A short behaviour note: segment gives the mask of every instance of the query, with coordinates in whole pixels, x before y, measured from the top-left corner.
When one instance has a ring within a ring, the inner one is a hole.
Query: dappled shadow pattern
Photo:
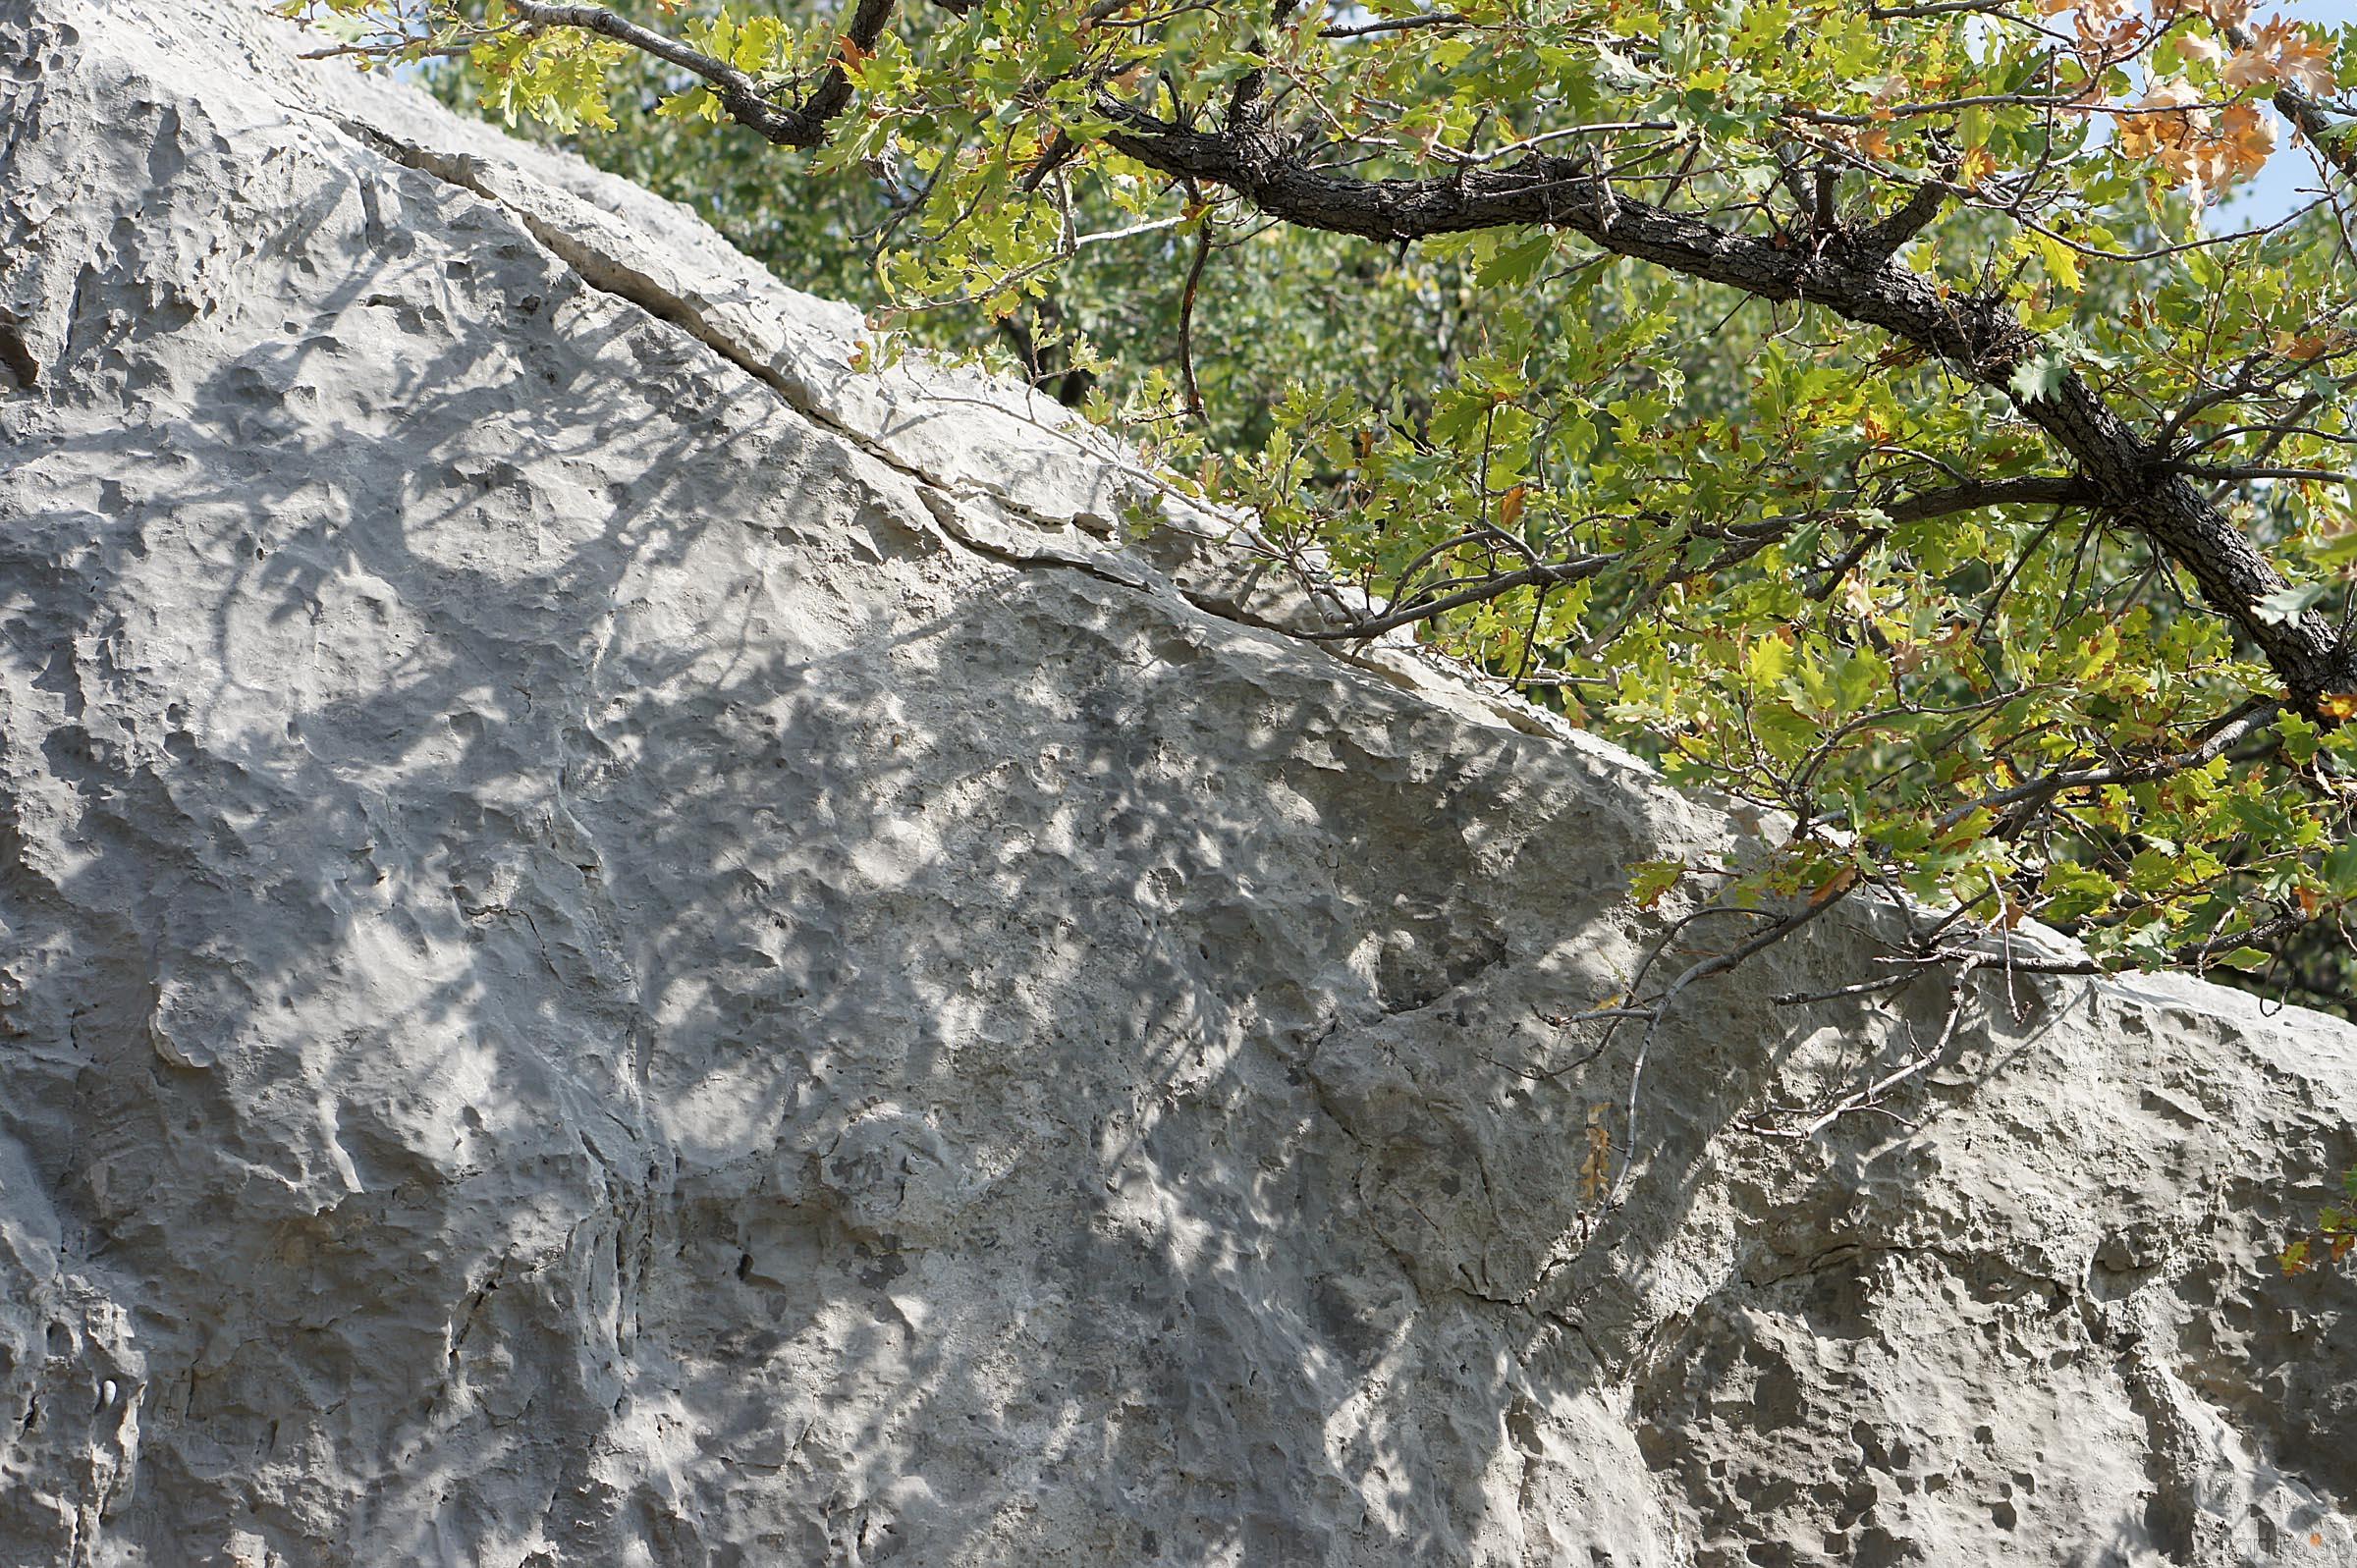
[[[121,1472],[86,1477],[86,1526],[155,1559],[500,1563],[1883,1561],[2059,1533],[2123,1552],[2195,1541],[2194,1513],[2308,1527],[2304,1483],[2221,1498],[2185,1489],[2257,1464],[2178,1451],[2187,1359],[2297,1289],[2234,1272],[2258,1242],[2226,1148],[2185,1126],[2329,1127],[2312,1100],[2100,1045],[2141,1005],[1980,988],[1964,1051],[1904,1100],[1797,1152],[1738,1128],[1764,1102],[1870,1071],[1932,1021],[1927,996],[1795,1015],[1770,994],[1855,977],[1866,933],[1835,920],[1681,1010],[1657,1046],[1628,1205],[1606,1216],[1575,1177],[1593,1122],[1626,1092],[1632,1040],[1591,1059],[1545,1020],[1617,991],[1654,928],[1618,898],[1629,860],[1722,847],[1726,829],[1599,749],[1480,726],[1312,651],[1075,568],[1011,568],[951,542],[919,481],[812,424],[671,326],[584,283],[497,207],[306,118],[256,114],[250,81],[177,94],[109,66],[45,89],[40,134],[86,155],[76,195],[93,249],[37,388],[0,405],[19,462],[0,482],[7,774],[0,781],[7,1119],[59,1220],[58,1272],[121,1311],[58,1307],[70,1345],[8,1387],[61,1388],[103,1352]],[[2320,1486],[2350,1418],[2323,1395],[2270,1416],[2265,1375],[2213,1400]],[[2086,1406],[2112,1424],[2083,1465],[2036,1448]],[[55,1401],[17,1416],[27,1433],[85,1419]]]

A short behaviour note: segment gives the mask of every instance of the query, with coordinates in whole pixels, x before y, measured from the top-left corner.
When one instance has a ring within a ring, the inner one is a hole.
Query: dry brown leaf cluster
[[[2049,17],[2072,11],[2080,60],[2087,67],[2091,81],[2110,64],[2129,58],[2144,37],[2148,27],[2134,0],[2039,0],[2039,10]]]
[[[2256,173],[2276,149],[2278,134],[2273,118],[2251,102],[2236,102],[2220,107],[2179,76],[2158,77],[2135,103],[2107,108],[2117,120],[2117,147],[2124,157],[2153,159],[2168,185],[2188,187],[2197,201]],[[2278,15],[2251,29],[2252,0],[2153,0],[2153,22],[2165,28],[2188,18],[2202,18],[2212,30],[2184,27],[2172,39],[2179,58],[2192,67],[2220,67],[2219,79],[2230,93],[2279,86],[2323,96],[2335,90],[2330,47],[2321,33]],[[2043,15],[2072,13],[2082,64],[2088,69],[2088,107],[2102,109],[2094,83],[2105,68],[2129,58],[2146,39],[2149,27],[2135,0],[2036,0]],[[2239,31],[2244,43],[2229,53],[2224,43]]]
[[[2239,89],[2273,84],[2288,86],[2311,95],[2330,95],[2335,87],[2330,48],[2320,36],[2306,27],[2277,16],[2256,29],[2250,47],[2238,51],[2225,67],[2222,78],[2228,86]]]
[[[2210,21],[2221,33],[2246,22],[2253,9],[2252,0],[2155,0],[2156,19],[2165,25],[2185,16],[2201,16]]]
[[[2202,102],[2200,92],[2180,78],[2160,80],[2120,118],[2116,143],[2123,157],[2154,159],[2170,184],[2189,186],[2196,200],[2259,172],[2277,145],[2277,133],[2271,117],[2251,103],[2234,103],[2216,113]]]

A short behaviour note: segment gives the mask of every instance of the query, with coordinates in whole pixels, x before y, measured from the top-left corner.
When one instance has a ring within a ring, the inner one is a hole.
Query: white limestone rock
[[[1952,1059],[1797,1147],[1746,1123],[1881,1072],[1938,1025],[1946,987],[1794,1011],[1773,995],[1858,977],[1878,917],[1843,912],[1685,1004],[1649,1061],[1626,1206],[1597,1221],[1574,1179],[1595,1115],[1620,1140],[1633,1039],[1591,1060],[1544,1020],[1616,991],[1659,926],[1618,897],[1627,861],[1726,843],[1732,829],[1616,751],[1391,649],[1345,659],[1259,626],[1331,613],[1198,514],[1142,552],[1121,543],[1124,509],[1164,500],[1133,462],[1016,391],[928,369],[852,374],[856,313],[780,287],[674,207],[337,68],[291,62],[291,31],[220,1],[0,0],[0,1562],[72,1565],[1300,1564],[2357,1563],[2357,1362],[2345,1277],[2279,1278],[2270,1254],[2356,1152],[2357,1035],[2197,984],[1977,983]]]

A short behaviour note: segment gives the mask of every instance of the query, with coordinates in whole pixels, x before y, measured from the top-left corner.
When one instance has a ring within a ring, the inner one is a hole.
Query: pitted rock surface
[[[1393,648],[1343,658],[1279,630],[1333,613],[1050,406],[964,373],[851,370],[858,314],[782,288],[677,208],[332,65],[295,63],[296,33],[218,0],[0,1],[0,1562],[60,1565],[1342,1564],[2357,1564],[2357,1284],[2330,1272],[2284,1280],[2271,1255],[2357,1153],[2357,1032],[2198,984],[1973,980],[1946,1054],[1807,1141],[1767,1135],[1939,1040],[1947,984],[1795,1009],[1771,999],[1868,973],[1882,913],[1843,910],[1683,1002],[1655,1044],[1627,1124],[1634,1047],[1548,1023],[1620,990],[1671,913],[1626,906],[1629,861],[1739,847],[1740,830],[1612,749]],[[1621,1205],[1603,1214],[1578,1174],[1596,1125],[1633,1158]]]

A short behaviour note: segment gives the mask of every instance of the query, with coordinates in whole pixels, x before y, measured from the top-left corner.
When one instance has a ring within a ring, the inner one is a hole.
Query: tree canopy
[[[437,61],[491,112],[580,137],[584,149],[702,205],[738,241],[807,285],[887,300],[873,357],[921,342],[994,356],[1136,440],[1177,483],[1253,515],[1266,542],[1364,588],[1360,638],[1403,628],[1659,760],[1672,778],[1789,814],[1784,841],[1753,863],[1634,867],[1634,894],[1759,911],[1745,951],[1862,889],[1902,890],[1930,911],[1891,975],[1986,953],[2026,917],[2077,936],[2090,959],[2015,958],[2030,967],[2227,966],[2313,1000],[2343,1000],[2357,763],[2357,517],[2347,494],[2357,157],[2339,89],[2357,81],[2357,36],[2256,12],[2248,0],[1471,0],[1454,5],[1124,0],[873,0],[609,8],[532,0],[288,0],[367,61]],[[2231,194],[2271,163],[2304,189],[2290,213],[2240,219]]]

